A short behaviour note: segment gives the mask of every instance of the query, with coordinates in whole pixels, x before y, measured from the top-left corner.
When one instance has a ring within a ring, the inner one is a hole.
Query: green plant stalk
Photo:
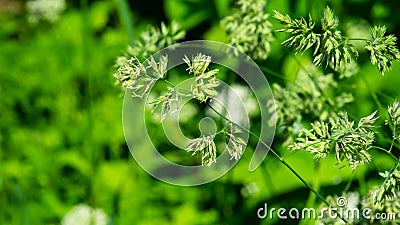
[[[128,37],[130,42],[134,42],[132,41],[134,40],[133,33],[132,16],[129,10],[128,4],[127,0],[117,0],[118,12],[120,19],[125,27]]]
[[[305,71],[309,78],[311,78],[311,74],[308,70],[299,60],[296,56],[291,54],[292,53],[288,48],[284,47],[283,48],[295,61],[298,65],[300,67]],[[275,76],[279,75],[282,77],[287,77],[285,76],[273,71],[275,73],[271,73],[271,71],[270,69],[263,67],[259,65],[261,69],[267,72],[269,72]],[[327,99],[329,99],[321,89],[312,78],[311,80],[320,93]],[[324,101],[330,108],[335,109],[335,107],[332,103],[327,100],[325,101]],[[276,38],[281,42],[283,41],[277,37]],[[297,77],[297,73],[296,76],[294,79],[294,81]]]
[[[261,165],[260,167],[262,171],[262,175],[263,179],[268,187],[269,187],[269,192],[272,196],[276,191],[276,188],[274,184],[273,185],[273,180],[271,176],[271,175],[267,169],[264,165]],[[269,180],[269,184],[268,182]]]
[[[260,67],[260,69],[267,73],[271,74],[271,75],[281,79],[283,80],[287,80],[287,77],[282,74],[281,74],[270,69],[264,66],[256,64]]]
[[[363,41],[366,42],[371,40],[364,38],[347,38],[347,40],[352,41]]]
[[[391,175],[395,170],[397,170],[398,166],[399,168],[400,162],[399,160],[393,167],[390,172]],[[387,182],[387,181],[390,177],[391,176],[387,176],[384,181],[383,184]]]
[[[350,178],[347,183],[344,189],[343,190],[344,193],[348,192],[354,179],[355,175],[355,173],[352,173]]]
[[[391,158],[395,159],[397,161],[399,160],[391,151],[393,147],[394,146],[398,148],[400,147],[395,142],[393,138],[392,140],[388,140],[391,145],[390,150],[387,150],[378,146],[372,146],[371,148],[377,149],[383,151],[388,154],[389,154]],[[266,72],[271,74],[277,77],[284,79],[285,76],[279,73],[267,68],[263,66],[259,67]],[[371,93],[371,94],[376,104],[380,109],[381,110],[385,110],[385,109],[379,100],[374,92]],[[296,62],[301,68],[305,70],[306,73],[309,77],[310,73],[307,70],[295,56],[292,56]],[[297,152],[293,152],[280,158],[284,159],[296,153]],[[362,77],[368,89],[370,89],[370,87],[365,78],[366,77]],[[395,128],[393,124],[389,123],[390,128],[395,132]],[[328,101],[326,101],[331,108],[335,107]],[[318,85],[314,82],[315,85],[322,94],[324,93],[319,89]],[[365,39],[360,39],[363,40]]]
[[[373,148],[384,151],[385,152],[391,156],[391,157],[397,161],[398,161],[397,157],[392,154],[391,151],[393,147],[396,143],[395,144],[394,139],[392,139],[391,142],[391,146],[389,151],[383,148],[376,146],[372,146],[372,148]],[[380,110],[384,111],[385,109],[379,100],[374,92],[371,92],[372,97]],[[297,58],[296,56],[292,55],[291,55],[299,66],[305,71],[308,76],[310,76],[310,74],[308,71]],[[362,79],[369,90],[371,90],[371,89],[366,79],[363,75],[361,75]],[[389,124],[390,128],[395,132],[395,128],[390,122]],[[328,101],[325,102],[333,109],[334,109],[334,106]],[[358,38],[356,39],[351,39],[353,40],[357,40],[366,41],[367,39]],[[324,94],[320,89],[316,83],[314,82],[315,85],[322,94],[324,95]]]
[[[295,55],[290,54],[290,55],[295,61],[306,73],[310,79],[313,83],[314,85],[322,95],[322,96],[326,98],[326,101],[324,101],[330,108],[334,110],[335,108],[335,107],[329,100],[328,102],[329,96],[328,98],[318,85],[312,78],[311,80],[311,74],[308,70],[299,60]],[[295,80],[297,78],[296,76]],[[333,111],[333,112],[337,113],[334,111]]]
[[[314,168],[314,172],[316,175],[314,179],[313,180],[312,186],[314,187],[315,191],[319,192],[320,188],[320,177],[322,177],[322,171],[320,163],[317,161]],[[306,207],[308,208],[312,207],[315,203],[316,196],[310,192],[306,203]],[[304,220],[300,221],[299,225],[304,225],[311,224],[311,221],[313,220]]]
[[[400,160],[388,150],[387,150],[384,148],[382,148],[378,146],[373,146],[370,148],[373,148],[383,151],[389,155],[392,157],[390,158],[392,158],[396,161]]]
[[[396,136],[396,128],[397,130],[396,124],[393,124],[393,138],[389,149],[388,152],[391,152],[394,145],[395,140]]]
[[[371,90],[371,95],[376,105],[378,106],[379,110],[386,111],[386,108],[384,107],[383,106],[376,94],[371,88],[367,80],[363,74],[361,74],[361,77],[366,86],[368,90]],[[387,150],[386,152],[390,153],[392,156],[393,157],[397,159],[398,158],[394,156],[391,151],[392,151],[393,146],[394,146],[399,149],[400,145],[399,147],[395,141],[393,136],[392,139],[390,143],[391,145],[389,152]],[[386,119],[390,122],[388,124],[390,128],[394,133],[395,135],[395,129],[396,129],[392,123],[390,121],[389,115],[387,114],[385,114]]]
[[[228,118],[223,115],[210,105],[208,104],[211,110],[212,110],[218,115],[229,122],[234,124],[248,133],[259,141],[264,147],[268,148],[277,159],[287,168],[313,193],[323,202],[330,208],[332,207],[318,192],[317,190],[312,187],[311,186],[295,169],[291,166],[281,157],[280,157],[278,153],[274,150],[266,143],[262,140],[254,133],[246,128],[241,126],[241,125],[235,123]],[[345,223],[349,223],[348,222],[340,213],[339,216]]]

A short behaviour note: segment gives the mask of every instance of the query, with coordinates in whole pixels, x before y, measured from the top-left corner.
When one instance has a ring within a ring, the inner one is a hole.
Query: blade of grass
[[[126,31],[130,42],[131,42],[134,40],[133,36],[133,32],[132,15],[129,9],[129,5],[127,1],[128,0],[117,0],[118,14],[121,21]]]
[[[279,154],[266,143],[261,139],[254,133],[248,129],[240,125],[235,123],[215,109],[212,105],[208,104],[208,107],[218,115],[225,120],[229,122],[234,124],[243,130],[249,133],[252,137],[256,139],[269,150],[286,168],[290,170],[293,175],[294,175],[312,192],[327,206],[331,209],[331,205],[326,201],[324,197],[322,197],[320,193],[309,184],[296,170],[283,159],[281,158]],[[340,214],[338,214],[340,219],[341,219],[346,223],[348,223],[347,219]]]

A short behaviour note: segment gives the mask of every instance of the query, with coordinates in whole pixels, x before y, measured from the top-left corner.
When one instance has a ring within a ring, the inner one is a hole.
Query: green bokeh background
[[[252,150],[248,148],[243,158],[233,170],[214,182],[196,187],[178,187],[160,182],[144,172],[132,158],[125,142],[122,127],[122,93],[112,77],[114,60],[125,51],[127,45],[134,39],[150,24],[157,26],[162,22],[176,20],[187,32],[186,40],[204,39],[227,42],[227,36],[218,22],[232,12],[230,0],[164,0],[144,1],[110,0],[94,1],[84,0],[67,1],[67,7],[56,22],[41,21],[37,24],[28,23],[25,1],[13,0],[0,0],[0,197],[0,224],[59,224],[63,217],[73,206],[83,203],[95,208],[102,208],[109,218],[108,224],[170,224],[177,225],[202,224],[284,224],[278,220],[259,220],[256,215],[257,209],[267,202],[270,207],[317,207],[319,203],[294,175],[269,154],[261,167],[251,174],[247,169]],[[362,20],[367,24],[383,24],[389,26],[389,32],[400,38],[400,3],[396,0],[379,1],[361,0],[318,1],[304,0],[270,0],[267,5],[267,11],[271,13],[273,9],[298,17],[310,14],[318,19],[326,5],[330,5],[339,17],[343,26]],[[351,184],[351,189],[365,195],[371,186],[381,181],[376,172],[391,168],[392,162],[385,156],[373,151],[374,161],[370,166],[360,168],[353,174],[349,168],[338,169],[332,156],[316,166],[311,154],[300,152],[287,160],[309,183],[315,185],[323,195],[340,194],[350,179],[354,180]],[[347,84],[355,93],[356,101],[346,109],[357,117],[365,116],[375,109],[382,110],[400,94],[400,63],[395,63],[392,70],[382,77],[375,67],[369,64],[367,53],[362,53],[360,57],[360,72]],[[289,76],[298,69],[290,59],[287,52],[277,41],[273,43],[271,57],[263,64],[269,68]],[[383,106],[379,108],[370,95],[375,91]],[[276,144],[275,148],[283,154],[287,151]],[[266,74],[270,83],[278,81]],[[287,220],[285,224],[297,224],[300,222]],[[314,224],[314,221],[303,221],[302,224]],[[274,30],[279,27],[274,20]]]

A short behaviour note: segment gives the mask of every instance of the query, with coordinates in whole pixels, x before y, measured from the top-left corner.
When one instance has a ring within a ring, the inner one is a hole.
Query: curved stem
[[[271,151],[274,156],[287,168],[308,188],[311,191],[323,202],[329,207],[331,207],[331,205],[309,184],[308,183],[295,169],[291,166],[281,157],[280,157],[278,153],[274,150],[254,133],[248,129],[240,125],[235,123],[225,116],[219,112],[213,107],[209,104],[208,105],[212,111],[213,111],[222,118],[226,120],[230,123],[234,124],[240,128],[247,132],[256,139],[265,147],[270,151]],[[349,223],[348,222],[341,214],[340,217],[345,223]]]
[[[179,89],[185,91],[189,92],[187,93],[192,93],[192,91],[185,88],[184,88],[177,86],[174,84],[165,79],[163,79],[161,80],[174,88]]]
[[[396,163],[391,170],[390,173],[391,175],[396,169],[397,171],[398,166],[399,168],[400,161]],[[390,177],[390,175],[386,177],[383,183],[384,185]]]
[[[261,70],[274,76],[283,80],[287,80],[287,77],[284,75],[270,69],[264,66],[257,64],[260,68]]]
[[[350,188],[354,178],[355,174],[356,173],[352,173],[350,178],[344,189],[343,188],[343,193],[344,193],[348,192]]]
[[[176,85],[175,85],[169,81],[165,79],[163,79],[161,80],[168,84],[174,87],[175,89]]]
[[[386,108],[384,107],[383,106],[376,94],[372,89],[369,84],[368,81],[363,74],[360,74],[360,75],[368,90],[370,90],[371,95],[376,105],[378,106],[379,110],[386,111]],[[393,147],[394,146],[398,147],[395,142],[393,137],[391,141],[390,153]],[[391,130],[393,130],[395,133],[395,129],[396,127],[390,121],[388,124]],[[389,122],[390,120],[389,115],[387,114],[385,114],[388,120]]]
[[[400,149],[400,145],[395,142],[397,141],[393,142],[393,139],[386,138],[385,136],[381,135],[380,135],[386,143],[390,144],[393,143],[393,147],[397,148],[395,149]]]
[[[245,131],[258,140],[259,140],[262,145],[267,148],[272,152],[275,157],[293,173],[307,188],[311,191],[322,201],[329,207],[331,207],[329,203],[313,188],[306,182],[304,178],[302,178],[300,174],[299,174],[285,161],[283,157],[280,157],[278,153],[274,150],[266,143],[258,137],[258,136],[248,129],[240,125],[235,123],[228,118],[222,114],[209,104],[208,105],[212,111],[213,111],[222,118],[226,120],[227,122],[231,123]],[[177,86],[173,84],[166,80],[163,80],[167,83],[175,88],[177,88]]]
[[[283,156],[280,157],[283,159],[285,159],[299,152],[300,151],[291,151],[291,152]]]
[[[387,150],[384,148],[377,146],[371,146],[371,148],[373,148],[383,151],[391,156],[391,158],[392,158],[396,161],[400,160],[388,150]]]
[[[364,38],[347,38],[347,40],[354,41],[370,41],[368,39]]]
[[[393,134],[392,141],[390,147],[388,151],[391,152],[392,148],[393,148],[396,137],[396,132],[397,126],[396,128],[396,123],[394,123],[393,126]]]

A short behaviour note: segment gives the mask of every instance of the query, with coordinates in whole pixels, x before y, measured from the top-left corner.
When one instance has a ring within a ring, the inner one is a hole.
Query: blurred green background
[[[42,7],[20,0],[0,0],[0,224],[61,224],[91,224],[84,222],[90,206],[96,217],[94,224],[171,224],[176,225],[199,224],[281,224],[282,221],[257,219],[256,210],[267,202],[270,207],[317,207],[319,203],[297,178],[271,156],[267,157],[262,166],[251,174],[247,169],[252,150],[246,152],[244,157],[232,171],[214,182],[196,187],[178,187],[160,182],[145,173],[131,157],[123,136],[121,111],[123,98],[120,88],[114,85],[113,72],[114,59],[123,53],[129,43],[137,37],[150,24],[157,26],[163,21],[167,22],[175,20],[187,31],[186,40],[206,39],[227,42],[227,36],[218,22],[232,12],[230,0],[159,0],[147,1],[109,0],[41,1]],[[366,25],[383,24],[388,26],[390,32],[400,38],[400,3],[396,0],[377,1],[363,0],[312,1],[308,0],[270,0],[266,9],[271,13],[273,9],[299,17],[310,13],[318,19],[326,5],[330,5],[339,17],[344,30],[356,36],[365,34]],[[352,178],[351,188],[365,195],[370,186],[380,181],[376,171],[390,168],[392,163],[378,153],[372,152],[375,158],[371,166],[361,168],[353,174],[349,168],[338,170],[333,156],[316,166],[311,154],[301,152],[288,159],[289,163],[324,195],[339,194]],[[399,95],[400,65],[396,62],[393,69],[382,77],[374,66],[369,64],[367,53],[360,56],[361,69],[349,86],[355,94],[356,101],[347,108],[352,114],[364,116],[378,107],[369,93],[376,92],[384,106],[391,103]],[[273,50],[265,65],[273,70],[287,74],[294,70],[292,63],[277,39],[272,46]],[[287,220],[284,224],[299,224],[296,220]],[[274,77],[266,75],[270,83],[277,82]],[[280,147],[278,138],[275,148],[284,153]]]

